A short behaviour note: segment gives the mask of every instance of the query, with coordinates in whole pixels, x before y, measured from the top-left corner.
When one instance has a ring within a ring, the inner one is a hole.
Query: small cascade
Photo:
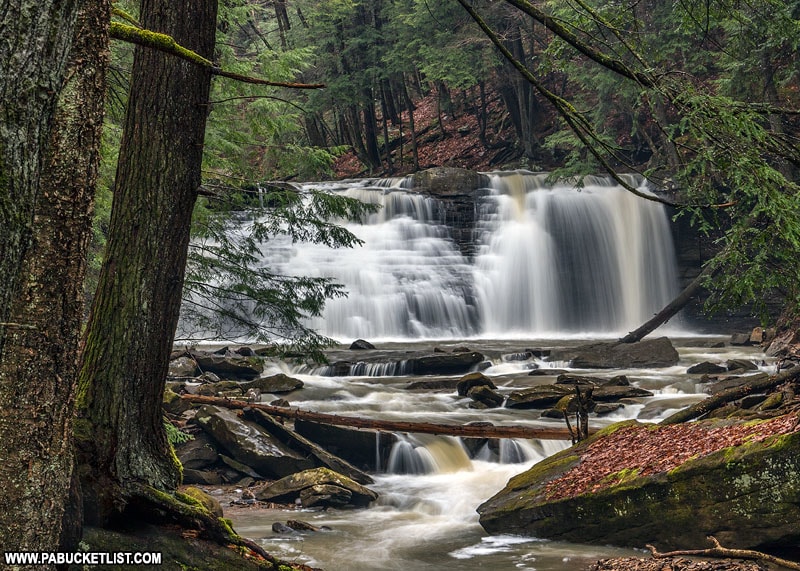
[[[459,439],[452,437],[426,437],[422,435],[398,435],[398,440],[391,450],[387,466],[387,472],[391,474],[423,474],[456,472],[471,469],[471,461]]]

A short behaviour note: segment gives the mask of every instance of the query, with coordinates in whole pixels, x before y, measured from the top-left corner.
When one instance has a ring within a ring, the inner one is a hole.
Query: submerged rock
[[[478,508],[481,525],[490,533],[515,533],[568,542],[639,547],[652,543],[662,550],[692,548],[704,545],[708,535],[714,535],[722,544],[752,549],[767,544],[775,548],[796,546],[800,536],[796,523],[800,517],[800,440],[796,415],[788,415],[761,422],[701,421],[683,425],[653,426],[630,421],[613,425],[581,443],[550,457],[510,480],[505,488]]]

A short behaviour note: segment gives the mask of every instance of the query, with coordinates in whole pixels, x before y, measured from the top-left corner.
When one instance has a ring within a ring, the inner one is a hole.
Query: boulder
[[[719,364],[707,361],[702,362],[692,366],[687,369],[687,374],[717,374],[729,371],[727,367]]]
[[[316,468],[291,475],[276,481],[262,488],[256,495],[257,500],[284,503],[292,503],[297,499],[317,502],[313,505],[326,504],[322,497],[328,495],[332,497],[327,504],[342,507],[340,501],[349,493],[347,504],[355,506],[364,507],[378,498],[378,494],[347,477],[326,468]]]
[[[481,525],[491,534],[511,533],[568,542],[638,547],[653,543],[661,551],[703,547],[709,534],[715,536],[722,544],[744,549],[768,545],[774,549],[796,547],[800,538],[800,528],[796,524],[800,515],[800,432],[796,431],[796,415],[788,415],[760,422],[702,421],[679,425],[655,426],[630,421],[610,426],[582,442],[548,458],[510,480],[504,489],[478,507]]]
[[[475,387],[481,386],[485,386],[491,389],[495,389],[497,388],[491,380],[486,376],[479,372],[475,372],[463,376],[458,382],[456,386],[457,394],[460,396],[467,396],[470,390]]]
[[[219,456],[216,448],[207,434],[202,432],[195,435],[192,439],[177,445],[175,448],[176,455],[185,469],[199,470],[209,467],[217,461]]]
[[[604,342],[598,342],[575,347],[551,349],[550,361],[569,361],[573,367],[578,368],[600,369],[617,368],[652,368],[673,366],[679,362],[679,354],[667,337],[652,339],[647,339],[634,343]]]
[[[407,364],[410,368],[410,374],[423,375],[434,375],[463,374],[470,371],[484,360],[484,355],[478,352],[472,351],[470,352],[448,353],[438,353],[414,358],[409,360]]]
[[[351,343],[349,347],[350,350],[369,350],[376,349],[374,345],[367,341],[362,339],[358,339]]]
[[[408,384],[404,389],[411,390],[417,390],[421,389],[428,390],[445,390],[449,391],[456,390],[460,381],[459,379],[425,379],[418,381],[414,381]]]
[[[262,359],[258,357],[247,357],[228,351],[224,354],[206,352],[194,351],[190,354],[201,370],[212,372],[223,377],[241,379],[253,379],[259,376],[263,371],[264,364]]]
[[[467,396],[477,403],[483,404],[486,408],[494,408],[502,406],[504,399],[502,395],[494,391],[490,386],[484,385],[473,386],[468,392]]]
[[[368,475],[346,461],[330,453],[301,435],[284,426],[262,410],[252,409],[245,409],[244,417],[255,422],[293,449],[316,460],[316,466],[325,467],[344,475],[362,484],[373,484],[373,479]]]
[[[592,397],[595,401],[610,402],[618,401],[625,398],[634,398],[651,397],[655,394],[647,390],[631,386],[602,385],[593,389]]]
[[[170,361],[169,365],[168,374],[170,377],[183,378],[190,378],[195,377],[198,371],[197,368],[197,363],[190,357],[181,352],[181,356],[176,359]]]
[[[752,361],[745,359],[731,359],[726,361],[725,365],[728,371],[753,371],[758,370],[758,365]]]
[[[510,393],[507,398],[505,404],[505,408],[530,409],[543,409],[550,408],[557,403],[565,396],[569,396],[574,393],[574,389],[566,385],[541,385],[522,391],[515,391]]]
[[[208,485],[219,485],[223,483],[222,477],[218,473],[211,471],[184,469],[183,474],[183,484]]]
[[[218,445],[227,450],[230,456],[265,477],[283,477],[315,466],[314,460],[292,449],[257,424],[241,419],[232,411],[204,404],[198,411],[194,420]]]
[[[733,376],[720,379],[708,387],[705,391],[710,394],[713,395],[725,390],[741,386],[749,383],[756,382],[766,379],[769,375],[766,373],[757,373],[757,374],[746,376]]]
[[[326,449],[333,454],[364,470],[380,471],[376,465],[379,461],[381,466],[385,466],[392,448],[398,439],[394,434],[385,432],[347,428],[297,419],[294,424],[295,433],[303,436]]]
[[[169,389],[165,389],[163,396],[162,405],[165,411],[176,416],[179,416],[191,408],[191,403],[181,398],[180,395]]]
[[[258,378],[252,381],[240,383],[242,388],[245,392],[251,389],[257,389],[264,393],[272,393],[274,394],[287,393],[303,388],[304,382],[300,380],[281,373],[271,376]]]

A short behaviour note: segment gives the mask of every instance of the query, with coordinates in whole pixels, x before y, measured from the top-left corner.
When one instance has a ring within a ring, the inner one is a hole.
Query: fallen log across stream
[[[396,421],[350,417],[261,404],[224,398],[186,394],[181,397],[191,403],[208,404],[233,409],[251,408],[265,411],[269,414],[283,418],[296,419],[338,426],[344,426],[390,432],[405,432],[480,438],[517,438],[522,439],[571,440],[572,436],[566,428],[547,428],[512,425],[501,426],[480,424],[462,425]]]

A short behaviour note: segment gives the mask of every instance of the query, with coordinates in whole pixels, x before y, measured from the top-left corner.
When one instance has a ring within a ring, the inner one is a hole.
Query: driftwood
[[[640,341],[647,335],[669,320],[683,308],[701,289],[705,280],[716,272],[714,264],[708,264],[700,273],[677,297],[645,323],[619,340],[622,343],[634,343]]]
[[[713,543],[714,547],[706,549],[673,551],[665,553],[659,553],[653,545],[647,545],[654,559],[661,559],[676,556],[693,556],[755,560],[762,561],[775,564],[788,569],[800,570],[800,563],[787,560],[753,550],[723,548],[715,537],[709,535],[708,539]]]
[[[800,375],[800,365],[796,365],[778,374],[756,381],[722,391],[689,407],[677,412],[663,420],[660,424],[676,424],[695,419],[727,403],[744,397],[750,394],[761,392],[775,387]]]
[[[406,432],[481,438],[503,438],[571,440],[571,433],[563,428],[539,428],[515,425],[511,426],[477,425],[459,425],[395,421],[349,417],[241,401],[217,397],[190,395],[182,395],[182,398],[194,403],[214,405],[232,409],[252,408],[264,411],[272,415],[292,419],[297,419],[338,426],[344,426],[390,432]]]

